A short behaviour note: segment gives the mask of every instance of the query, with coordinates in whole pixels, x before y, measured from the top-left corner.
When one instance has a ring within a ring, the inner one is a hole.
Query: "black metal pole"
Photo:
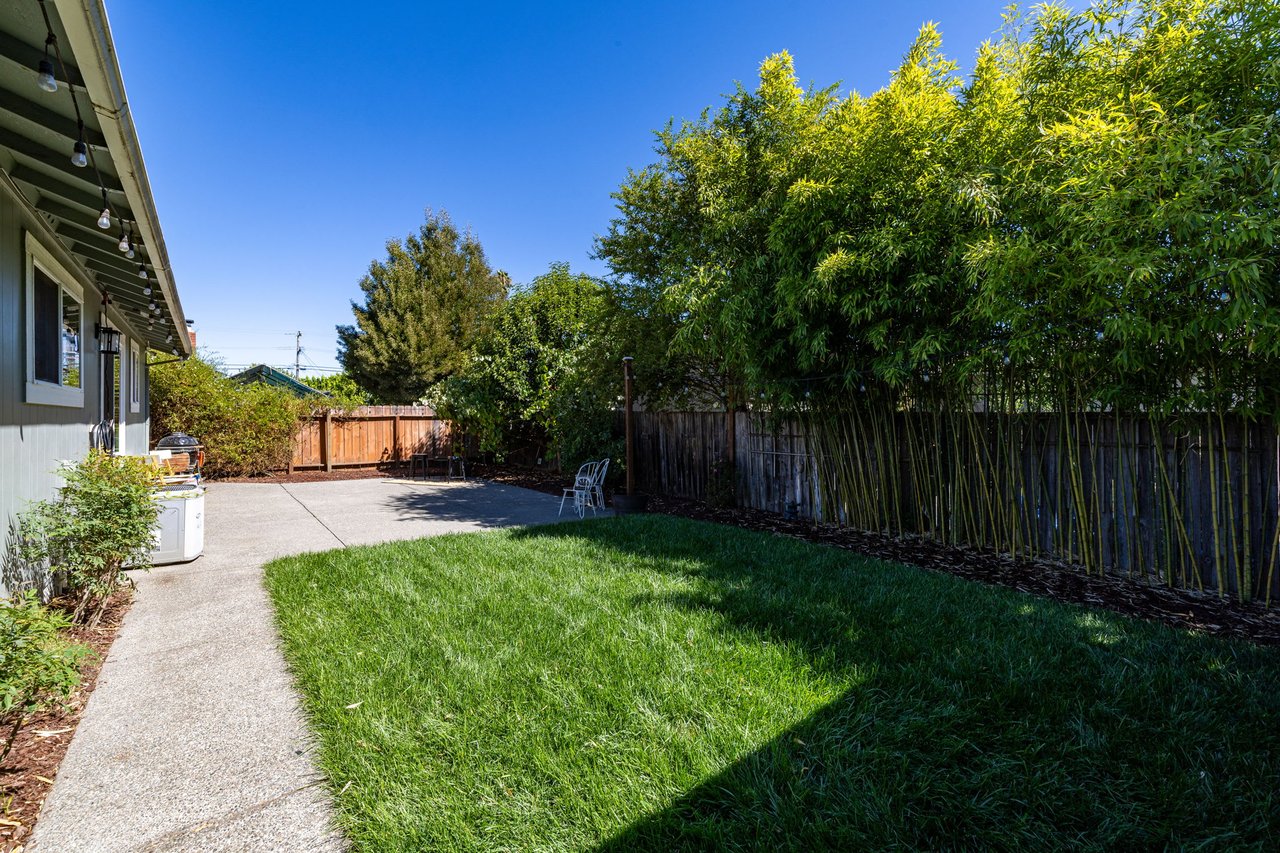
[[[633,428],[632,391],[633,376],[632,369],[633,358],[629,356],[623,358],[624,372],[625,414],[626,474],[626,493],[629,497],[634,494],[634,451]]]

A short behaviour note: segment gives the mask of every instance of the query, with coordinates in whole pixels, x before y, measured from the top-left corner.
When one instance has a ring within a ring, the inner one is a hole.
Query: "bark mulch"
[[[9,754],[0,768],[0,853],[20,853],[28,843],[45,798],[51,789],[61,762],[69,746],[88,699],[96,684],[100,670],[132,601],[132,589],[126,587],[113,596],[96,628],[74,627],[69,632],[70,639],[90,647],[94,652],[81,667],[82,680],[65,709],[56,709],[35,716],[21,729]]]
[[[303,483],[405,476],[407,469],[402,466],[394,468],[386,467],[362,467],[338,468],[330,472],[319,470],[301,470],[290,473],[280,471],[265,475],[244,477],[210,478],[217,482],[240,483]]]
[[[651,496],[648,509],[658,512],[784,535],[845,549],[867,556],[916,566],[1064,602],[1075,603],[1218,636],[1245,639],[1262,645],[1280,645],[1280,608],[1269,609],[1256,602],[1244,604],[1219,598],[1216,594],[1158,586],[1122,576],[1087,574],[1082,567],[1064,562],[1015,558],[987,550],[947,545],[919,537],[897,537],[781,517],[776,514],[753,509],[712,507],[701,501]],[[484,478],[558,495],[568,481],[560,474],[476,465],[473,473]]]

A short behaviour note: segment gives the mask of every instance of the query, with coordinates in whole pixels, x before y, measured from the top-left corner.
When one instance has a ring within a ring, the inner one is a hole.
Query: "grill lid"
[[[183,432],[175,432],[160,439],[156,444],[156,449],[186,449],[197,448],[201,446],[198,439]]]

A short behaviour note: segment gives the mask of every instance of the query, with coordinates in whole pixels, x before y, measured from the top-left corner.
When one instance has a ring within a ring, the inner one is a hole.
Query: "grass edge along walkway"
[[[357,849],[810,849],[880,847],[1084,848],[1190,846],[1261,850],[1280,830],[1280,666],[1268,649],[1191,634],[779,537],[666,516],[646,516],[444,537],[286,558],[267,565],[266,581],[344,828]]]

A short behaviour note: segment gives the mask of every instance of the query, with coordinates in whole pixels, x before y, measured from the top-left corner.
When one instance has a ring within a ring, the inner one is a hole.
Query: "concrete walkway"
[[[558,498],[490,482],[428,483],[370,479],[287,485],[213,484],[206,500],[206,554],[192,563],[138,574],[138,594],[117,638],[37,824],[32,848],[39,853],[109,853],[113,851],[341,851],[345,843],[332,827],[330,799],[312,761],[312,746],[278,643],[271,607],[261,583],[263,563],[283,555],[443,533],[556,521]]]

